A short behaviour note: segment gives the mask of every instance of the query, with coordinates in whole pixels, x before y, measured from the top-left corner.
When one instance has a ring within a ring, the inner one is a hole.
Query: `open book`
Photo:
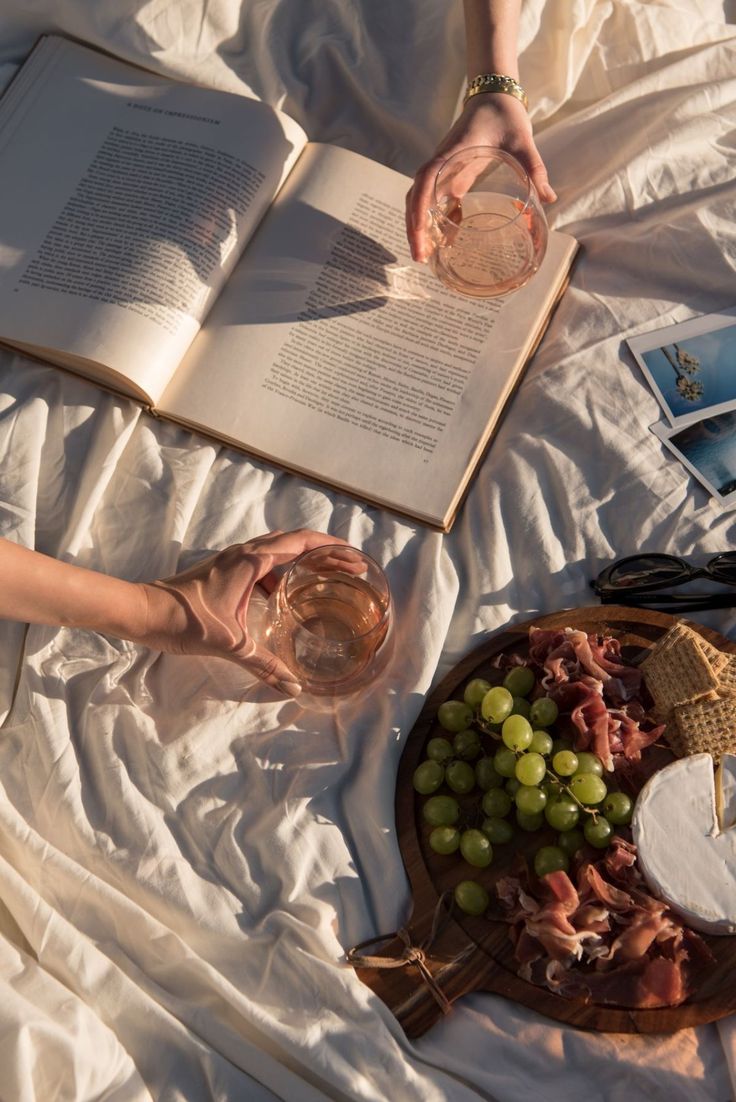
[[[310,143],[296,122],[258,100],[169,81],[57,36],[42,37],[0,101],[0,340],[147,404],[151,411],[288,469],[447,530],[506,403],[566,282],[577,243],[553,232],[543,266],[529,284],[507,300],[472,300],[444,289],[426,268],[411,263],[404,231],[404,196],[412,181],[392,170],[338,147]]]
[[[651,430],[705,487],[719,504],[728,507],[736,506],[736,329],[736,307],[714,314],[699,316],[680,323],[663,327],[628,340],[629,346],[664,411],[666,419],[651,426]]]

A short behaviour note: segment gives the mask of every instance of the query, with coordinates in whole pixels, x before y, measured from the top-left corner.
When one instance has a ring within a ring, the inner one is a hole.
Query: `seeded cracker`
[[[728,696],[714,699],[704,699],[676,706],[674,710],[676,722],[668,727],[667,738],[673,751],[680,757],[708,751],[717,763],[723,753],[736,753],[736,697]]]
[[[647,687],[654,701],[657,713],[666,718],[676,705],[694,701],[703,696],[716,690],[718,686],[718,678],[703,650],[696,633],[678,624],[658,642],[641,665]]]

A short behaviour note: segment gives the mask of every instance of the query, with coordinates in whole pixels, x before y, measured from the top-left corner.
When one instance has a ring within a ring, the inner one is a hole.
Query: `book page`
[[[250,245],[204,327],[162,399],[161,411],[299,471],[441,525],[451,511],[487,438],[487,428],[507,397],[551,295],[556,275],[575,247],[571,239],[555,234],[542,270],[528,286],[507,299],[470,299],[443,288],[428,268],[411,263],[404,227],[404,198],[411,180],[362,157],[337,148],[310,144]]]
[[[72,362],[86,359],[125,377],[155,403],[240,254],[307,140],[295,122],[256,100],[168,81],[53,35],[42,39],[0,103],[0,338]]]

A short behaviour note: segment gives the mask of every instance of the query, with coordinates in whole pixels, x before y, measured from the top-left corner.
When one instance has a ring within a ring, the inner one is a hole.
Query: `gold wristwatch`
[[[463,106],[475,95],[486,93],[502,93],[510,95],[518,99],[528,110],[528,96],[523,87],[512,77],[496,73],[479,74],[469,82],[463,102]]]

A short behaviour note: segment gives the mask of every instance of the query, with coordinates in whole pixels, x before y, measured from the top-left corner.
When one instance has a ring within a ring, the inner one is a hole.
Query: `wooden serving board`
[[[454,906],[450,913],[439,899],[462,879],[475,879],[485,884],[494,898],[493,881],[508,871],[515,846],[533,853],[541,843],[541,835],[518,837],[507,846],[496,846],[492,865],[487,869],[472,869],[457,855],[436,855],[428,846],[429,829],[421,819],[422,798],[415,795],[411,781],[416,766],[424,759],[427,739],[443,732],[435,717],[440,703],[450,698],[461,698],[466,681],[479,676],[498,684],[500,673],[489,663],[499,652],[526,654],[529,627],[554,628],[570,627],[617,636],[625,655],[632,658],[656,641],[676,620],[665,613],[608,605],[569,610],[520,623],[494,635],[457,665],[431,694],[407,740],[397,775],[396,814],[399,843],[412,891],[412,913],[406,927],[412,947],[428,944],[424,965],[449,1003],[470,992],[485,991],[510,998],[551,1018],[585,1029],[618,1032],[665,1033],[712,1021],[736,1011],[736,937],[705,937],[716,961],[702,966],[693,996],[679,1007],[636,1010],[569,999],[518,978],[506,922],[464,915]],[[443,1016],[443,1008],[415,963],[403,967],[357,968],[357,973],[391,1009],[409,1037],[418,1037]],[[406,944],[396,937],[363,950],[388,959],[401,959]],[[721,650],[736,654],[736,644],[713,631],[688,621],[695,630]],[[664,765],[673,758],[669,752],[653,747]],[[431,934],[436,916],[441,916],[441,927],[432,939]]]

